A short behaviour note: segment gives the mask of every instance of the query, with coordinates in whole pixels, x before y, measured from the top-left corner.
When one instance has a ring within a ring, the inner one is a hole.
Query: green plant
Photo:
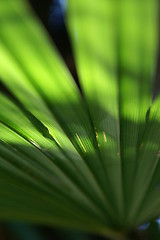
[[[125,0],[117,1],[103,0],[95,1],[69,0],[67,11],[67,24],[70,34],[75,55],[76,63],[83,94],[81,94],[56,49],[51,43],[43,28],[37,20],[27,3],[21,0],[6,0],[0,2],[0,76],[4,86],[0,94],[0,219],[21,219],[34,222],[53,224],[64,227],[70,227],[102,234],[114,238],[123,238],[128,231],[160,214],[160,193],[159,189],[160,173],[159,153],[160,137],[160,95],[152,104],[152,88],[156,65],[156,58],[158,42],[158,0]]]

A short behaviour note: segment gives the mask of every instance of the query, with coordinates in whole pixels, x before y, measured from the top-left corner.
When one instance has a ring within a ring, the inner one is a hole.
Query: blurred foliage
[[[84,84],[88,81],[85,81],[85,75],[83,79],[83,72],[87,61],[86,69],[92,61],[93,67],[94,58],[101,60],[101,52],[103,56],[104,46],[100,44],[98,37],[96,38],[94,31],[86,31],[87,37],[81,40],[83,44],[83,40],[86,44],[86,46],[82,45],[78,45],[80,50],[82,46],[82,50],[80,52],[83,56],[79,55],[76,60],[78,68],[79,75],[84,81],[84,83],[81,79],[81,86],[80,86],[74,59],[71,45],[74,46],[75,40],[73,35],[74,32],[71,25],[72,45],[70,42],[66,28],[63,16],[61,15],[63,12],[58,2],[56,1],[42,1],[38,1],[30,0],[33,7],[36,11],[50,35],[50,36],[57,46],[59,50],[75,81],[81,91],[82,85],[86,90],[87,88]],[[99,239],[103,239],[102,237],[98,237],[82,233],[77,231],[71,230],[59,230],[48,228],[43,228],[39,226],[30,225],[30,224],[19,223],[15,223],[6,223],[1,225],[0,232],[1,236],[0,240],[23,240],[27,239],[34,240],[43,240],[54,239],[61,240],[65,239],[72,240],[76,240],[83,239],[81,240]],[[124,113],[123,110],[121,114],[129,114],[127,116],[130,120],[123,119],[124,121],[121,126],[121,127],[125,133],[126,129],[133,134],[133,138],[130,142],[130,135],[124,135],[124,140],[123,144],[129,147],[133,144],[135,144],[134,141],[137,143],[137,137],[134,131],[137,129],[143,130],[143,124],[136,123],[136,124],[132,121],[137,113],[137,106],[141,105],[143,107],[144,102],[149,102],[146,98],[142,96],[140,91],[140,97],[136,95],[136,94],[130,97],[134,99],[134,97],[138,99],[136,103],[138,105],[125,105],[128,95],[123,92],[123,87],[127,92],[130,88],[130,93],[132,93],[132,88],[135,88],[134,84],[132,85],[125,82],[122,88],[122,94],[121,98],[124,103]],[[140,229],[130,233],[130,239],[146,239],[150,240],[151,239],[156,240],[160,238],[160,234],[158,222],[157,223],[155,220],[150,223],[148,227],[145,231]],[[44,125],[40,122],[22,106],[20,102],[18,102],[16,98],[13,97],[13,100],[20,108],[31,121],[34,127],[40,132],[47,138],[51,138]],[[104,114],[103,110],[99,108],[99,105],[95,102],[97,101],[98,103],[99,99],[94,102],[93,99],[90,103],[90,97],[89,92],[86,91],[85,95],[89,98],[88,104],[91,111],[91,115],[96,124],[99,119],[97,113],[95,115],[95,105],[92,104],[97,104],[96,108],[102,115]],[[136,59],[132,58],[133,62],[129,62],[130,58],[127,52],[123,51],[125,52],[124,57],[122,65],[127,63],[129,65],[130,64],[133,68],[132,69],[134,73],[134,67],[136,73],[139,66],[141,75],[141,69],[146,67],[148,63],[141,66],[139,65],[137,68],[136,55],[136,51],[131,53],[133,57],[135,52],[135,58]],[[112,136],[112,134],[117,137],[114,126],[117,115],[113,110],[112,106],[107,110],[110,110],[112,114],[110,114],[116,118],[107,117],[110,119],[105,122],[110,125],[112,121],[110,132]],[[133,209],[132,213],[134,216],[134,211],[139,208],[139,199],[144,197],[146,193],[144,187],[144,192],[141,193],[141,187],[139,187],[139,194],[135,196],[135,199],[133,199],[133,205],[134,207],[137,200],[137,206]],[[125,175],[126,182],[125,180],[124,182],[126,194],[125,198],[127,203],[129,201],[128,198],[129,195],[127,191],[131,189],[127,186],[129,186],[131,181],[132,181],[132,177],[133,173],[129,175]],[[97,46],[93,48],[97,50],[97,52],[90,56],[90,43],[91,42],[87,43],[89,37],[93,34],[93,41],[94,39]],[[94,77],[102,75],[101,76],[103,80],[103,69],[101,68],[95,67],[93,72],[95,71]],[[136,118],[137,122],[143,120],[143,115],[144,117],[146,109],[145,107],[141,113],[139,109],[139,118]],[[131,148],[131,152],[126,152],[124,148],[124,152],[122,152],[124,158],[130,157],[132,150]],[[145,176],[139,184],[139,177],[134,183],[138,185],[143,186],[145,179]],[[117,180],[116,183],[112,183],[115,188],[113,188],[115,191],[116,187],[118,191],[113,194],[118,194],[119,187],[119,183]],[[59,107],[65,112],[70,111],[69,106],[67,110],[67,105]],[[85,24],[80,21],[79,28],[79,33],[83,32],[83,27],[81,30],[81,23],[84,28]],[[103,138],[103,142],[106,138],[104,131],[101,137],[99,134],[99,139]],[[125,21],[123,22],[124,26],[124,34],[122,40],[125,35],[125,27],[128,32],[128,26],[125,26]],[[108,40],[108,35],[105,40],[111,45],[112,38]],[[105,157],[105,147],[102,146],[102,153]],[[150,138],[154,143],[154,133],[152,137],[150,133]],[[110,84],[110,90],[114,89],[114,85],[112,81],[112,87]],[[140,175],[143,168],[142,165],[138,173]],[[96,27],[97,21],[96,17],[94,24],[94,27]],[[80,2],[78,9],[84,10],[83,8],[81,9],[81,4]],[[141,41],[141,35],[139,32],[139,41]],[[131,165],[130,167],[130,171],[135,165]],[[114,55],[112,61],[111,64],[114,63]],[[98,91],[95,95],[94,97],[99,95]],[[103,106],[103,103],[100,101],[100,106]],[[96,30],[101,26],[98,24]],[[141,77],[145,79],[145,76],[140,76],[137,77]],[[144,85],[140,86],[145,88],[145,80]],[[84,69],[81,74],[80,69]],[[5,93],[5,88],[3,85],[3,90]],[[7,94],[11,95],[7,89]],[[112,99],[112,94],[108,96]],[[118,173],[113,171],[113,175]],[[146,190],[148,185],[146,180]],[[152,127],[153,122],[149,123]],[[103,32],[100,28],[100,34]],[[144,53],[142,50],[142,59]],[[84,59],[81,62],[81,56]],[[86,62],[84,61],[85,57],[87,58]],[[118,69],[122,75],[121,69]],[[112,150],[114,149],[114,146],[111,146]],[[89,52],[89,53],[86,57],[85,54]],[[151,150],[152,152],[153,147],[151,145]],[[122,49],[126,47],[122,45]],[[152,59],[153,55],[148,59]],[[76,104],[73,108],[77,108]],[[111,136],[107,135],[107,139]],[[73,3],[73,11],[75,10],[74,7]],[[125,43],[123,44],[127,44],[128,39]],[[148,95],[148,90],[145,89]],[[113,95],[116,93],[113,90]],[[17,112],[17,117],[20,114]],[[93,24],[93,22],[91,22],[91,27]],[[135,26],[135,33],[137,30]],[[88,56],[89,56],[92,57],[87,59]],[[127,16],[127,12],[124,12],[126,15]],[[117,202],[120,203],[121,199]],[[103,85],[101,85],[101,86],[103,90]],[[148,165],[148,169],[151,167]],[[131,206],[125,206],[127,208]],[[74,55],[79,54],[78,52]],[[110,53],[110,57],[111,55],[113,53]],[[82,65],[84,67],[81,67],[81,63]],[[124,168],[129,165],[124,166]],[[148,184],[150,183],[148,179]],[[90,87],[89,91],[92,88]],[[81,108],[78,109],[81,111]],[[121,198],[121,196],[117,195],[118,196]],[[87,72],[86,70],[86,74],[88,74]],[[122,115],[122,119],[124,116]],[[81,143],[81,139],[79,142]],[[82,147],[84,151],[82,143]],[[72,14],[72,7],[71,12]],[[74,13],[73,18],[74,20]],[[111,32],[112,35],[112,29]],[[149,34],[150,37],[150,31]],[[102,140],[99,141],[102,142]],[[89,157],[92,158],[92,156]],[[143,3],[142,6],[143,8]],[[97,11],[98,13],[98,8]],[[143,23],[143,18],[142,21]],[[102,63],[103,65],[103,60]],[[97,66],[99,65],[94,65]],[[27,127],[27,122],[26,125]],[[134,129],[133,127],[134,124]]]

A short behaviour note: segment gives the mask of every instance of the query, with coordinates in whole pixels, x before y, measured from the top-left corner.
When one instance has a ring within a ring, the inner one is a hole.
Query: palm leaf
[[[66,66],[41,25],[26,2],[18,0],[7,0],[0,3],[0,75],[3,86],[0,96],[0,198],[0,219],[22,219],[68,227],[72,227],[102,234],[112,237],[121,237],[122,233],[127,231],[146,221],[160,214],[159,190],[158,185],[160,180],[159,171],[159,125],[160,118],[159,109],[159,97],[152,105],[152,87],[156,63],[158,22],[158,0],[134,1],[91,1],[69,0],[67,11],[67,24],[71,37],[82,93],[80,92]]]
[[[136,1],[122,1],[116,5],[114,1],[100,1],[100,4],[89,2],[84,4],[80,1],[76,2],[71,0],[68,17],[75,51],[80,78],[95,127],[97,132],[100,149],[109,180],[109,185],[115,193],[115,200],[119,210],[125,212],[124,221],[128,221],[127,216],[129,211],[135,172],[136,172],[138,155],[137,151],[141,143],[145,125],[146,114],[150,106],[152,98],[152,86],[151,77],[153,80],[157,42],[157,16],[156,18],[157,1],[141,1],[141,4]],[[136,191],[140,190],[142,188],[136,185]],[[133,195],[137,197],[137,193]],[[122,221],[121,215],[120,222]],[[133,212],[135,211],[133,206]]]

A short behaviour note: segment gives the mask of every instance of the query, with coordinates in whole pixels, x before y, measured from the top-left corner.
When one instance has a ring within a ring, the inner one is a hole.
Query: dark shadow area
[[[157,63],[155,75],[155,78],[153,92],[153,102],[159,94],[160,90],[160,45],[159,47],[158,55],[157,59]]]
[[[154,80],[153,93],[153,101],[154,101],[160,92],[160,3],[160,1],[158,5],[159,7],[158,9],[159,13],[158,23],[159,27],[158,36],[159,37],[158,42],[158,49],[157,58],[157,62],[155,72]]]
[[[106,240],[109,238],[104,238],[102,237],[89,234],[74,230],[66,229],[51,228],[46,226],[46,227],[38,225],[32,225],[27,223],[19,222],[7,222],[9,223],[4,223],[0,225],[0,234],[1,240],[65,240],[102,240]]]

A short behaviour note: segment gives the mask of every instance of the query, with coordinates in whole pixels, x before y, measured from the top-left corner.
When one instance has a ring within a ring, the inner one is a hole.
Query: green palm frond
[[[129,230],[157,216],[160,212],[160,192],[159,188],[160,176],[159,150],[160,146],[160,96],[152,104],[152,86],[155,73],[158,42],[158,0],[133,0],[109,1],[103,0],[95,1],[69,0],[66,18],[74,52],[77,69],[83,94],[81,93],[55,47],[51,42],[45,31],[26,2],[21,0],[6,0],[0,2],[0,78],[4,86],[0,93],[0,219],[18,219],[53,224],[64,227],[72,227],[113,237],[120,237]]]

